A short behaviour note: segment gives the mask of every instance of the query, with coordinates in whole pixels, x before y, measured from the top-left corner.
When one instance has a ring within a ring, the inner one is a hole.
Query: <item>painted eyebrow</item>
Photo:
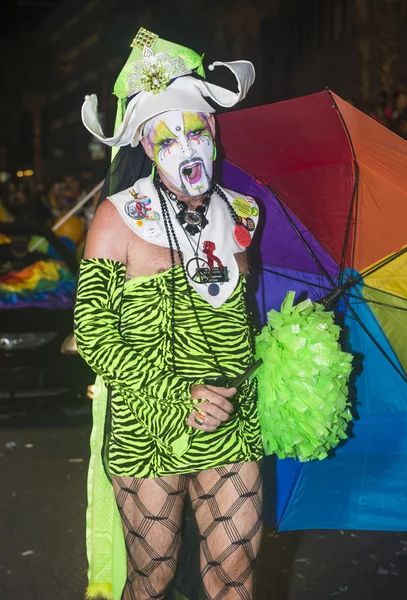
[[[168,135],[166,136],[161,136],[155,143],[154,141],[154,145],[158,145],[162,144],[165,140],[174,140],[174,142],[176,138]]]
[[[206,129],[206,128],[203,124],[201,127],[196,127],[192,128],[188,131],[188,135],[190,133],[195,133],[203,131],[207,130]]]

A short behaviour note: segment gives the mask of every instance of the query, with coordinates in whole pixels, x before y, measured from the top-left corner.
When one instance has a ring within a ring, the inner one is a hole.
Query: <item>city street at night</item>
[[[407,600],[407,0],[157,0],[153,3],[126,0],[3,0],[0,122],[0,600],[204,600],[379,600]]]
[[[90,425],[90,401],[75,404],[51,399],[40,402],[29,400],[23,402],[1,401],[0,464],[3,482],[1,502],[0,589],[0,600],[82,600],[86,583],[85,530],[86,478]],[[383,532],[319,531],[279,533],[275,538],[266,527],[258,577],[258,592],[255,600],[326,600],[338,598],[346,600],[404,600],[407,581],[407,534]]]

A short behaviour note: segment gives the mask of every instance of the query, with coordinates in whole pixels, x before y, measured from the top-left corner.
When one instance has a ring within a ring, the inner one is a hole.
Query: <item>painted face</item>
[[[157,168],[165,177],[174,189],[186,195],[197,196],[204,193],[210,188],[213,170],[214,142],[205,115],[201,113],[195,113],[176,110],[172,110],[161,114],[151,120],[146,129],[146,135],[152,151]]]

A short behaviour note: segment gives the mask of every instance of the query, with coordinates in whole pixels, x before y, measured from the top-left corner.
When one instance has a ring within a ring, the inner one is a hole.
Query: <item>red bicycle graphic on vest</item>
[[[221,283],[229,281],[228,268],[224,266],[219,258],[215,254],[216,246],[214,242],[210,241],[204,241],[202,252],[206,255],[207,259],[196,256],[188,261],[187,266],[187,272],[192,281],[199,284],[216,283]]]

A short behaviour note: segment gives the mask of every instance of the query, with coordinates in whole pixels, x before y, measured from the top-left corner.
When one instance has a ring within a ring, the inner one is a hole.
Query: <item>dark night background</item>
[[[110,159],[105,149],[96,146],[81,123],[80,110],[85,94],[97,93],[105,133],[112,133],[116,103],[111,88],[130,51],[129,46],[141,25],[162,37],[205,54],[205,67],[214,60],[251,59],[257,71],[256,83],[241,107],[249,107],[317,92],[327,87],[406,139],[407,133],[407,0],[157,0],[150,2],[127,0],[3,0],[0,24],[1,68],[0,123],[0,202],[30,180],[31,187],[23,198],[24,211],[36,188],[50,192],[57,182],[66,181],[60,195],[72,202],[104,177]],[[0,502],[0,600],[77,600],[84,597],[86,582],[85,530],[86,481],[91,415],[91,401],[43,399],[18,401],[0,398],[0,466],[3,484]],[[276,537],[266,528],[259,572],[258,600],[364,600],[406,600],[407,583],[407,534],[396,532],[317,531],[281,533]],[[234,85],[228,74],[218,70],[216,83]],[[31,170],[33,174],[22,177],[23,170]]]
[[[49,185],[59,178],[90,168],[95,181],[103,177],[108,159],[107,155],[91,156],[89,148],[90,138],[80,121],[80,109],[85,93],[97,93],[106,132],[112,131],[116,102],[111,92],[115,78],[129,53],[129,45],[141,25],[166,39],[183,44],[205,55],[206,66],[213,60],[250,59],[258,71],[256,82],[243,106],[253,106],[319,91],[327,87],[402,134],[404,124],[390,117],[397,112],[396,97],[400,92],[406,101],[404,76],[407,53],[407,2],[403,0],[250,0],[203,0],[196,4],[183,0],[156,0],[153,4],[126,0],[15,0],[2,3],[5,17],[1,21],[2,71],[3,91],[0,101],[0,171],[10,172],[12,179],[18,169],[34,169],[34,179]],[[230,83],[226,73],[216,73],[224,85]]]

